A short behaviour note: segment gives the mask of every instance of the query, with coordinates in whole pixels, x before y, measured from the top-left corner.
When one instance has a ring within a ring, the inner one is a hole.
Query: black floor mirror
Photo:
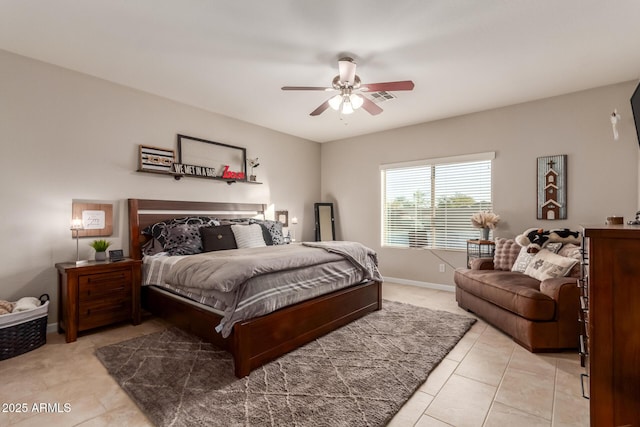
[[[315,241],[326,241],[335,240],[335,221],[334,216],[333,203],[314,203],[315,217]]]

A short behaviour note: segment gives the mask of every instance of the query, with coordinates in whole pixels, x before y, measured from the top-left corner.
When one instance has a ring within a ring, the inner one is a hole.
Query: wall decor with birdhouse
[[[567,155],[555,155],[551,156],[537,157],[537,219],[548,220],[558,220],[567,218]]]

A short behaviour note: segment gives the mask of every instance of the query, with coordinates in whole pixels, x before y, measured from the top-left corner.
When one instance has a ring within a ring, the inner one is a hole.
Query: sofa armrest
[[[579,291],[577,285],[577,278],[571,277],[561,277],[557,278],[554,278],[543,280],[540,285],[540,291],[544,294],[552,298],[557,301],[561,298],[563,293],[568,293],[572,299],[575,295],[579,295]]]
[[[475,270],[494,270],[493,258],[486,257],[484,258],[476,258],[472,259],[470,265],[470,269]]]

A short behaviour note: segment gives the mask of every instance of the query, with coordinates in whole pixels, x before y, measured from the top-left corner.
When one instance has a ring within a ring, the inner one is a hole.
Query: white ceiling
[[[640,0],[315,0],[0,0],[0,48],[238,119],[315,141],[324,142],[640,78]],[[283,85],[328,86],[337,72],[337,59],[346,53],[358,62],[358,74],[364,83],[412,79],[416,84],[413,92],[394,92],[398,98],[379,104],[385,111],[374,118],[361,109],[347,117],[330,110],[315,118],[308,114],[331,95],[324,92],[282,92]]]

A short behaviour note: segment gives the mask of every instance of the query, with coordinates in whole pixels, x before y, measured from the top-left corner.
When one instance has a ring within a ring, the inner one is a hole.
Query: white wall
[[[361,241],[378,251],[382,275],[412,281],[453,285],[453,269],[448,265],[445,273],[439,273],[438,264],[443,263],[436,255],[455,267],[463,267],[466,260],[464,252],[382,248],[380,242],[380,164],[491,151],[497,152],[493,165],[493,187],[494,211],[503,217],[495,235],[503,237],[512,237],[531,227],[578,229],[580,224],[591,223],[602,224],[606,216],[619,215],[631,220],[638,206],[638,145],[629,100],[637,82],[628,82],[444,120],[328,143],[322,144],[322,200],[336,202],[337,234],[340,239]],[[541,221],[536,219],[536,157],[557,154],[568,154],[568,219],[560,221]],[[615,107],[623,118],[619,124],[620,140],[613,141],[610,116]]]
[[[46,292],[52,297],[48,323],[57,322],[57,281],[54,263],[75,260],[76,248],[69,229],[72,200],[113,202],[115,220],[112,249],[121,248],[128,254],[126,198],[140,198],[234,202],[257,202],[271,204],[277,209],[288,209],[291,216],[298,216],[297,238],[313,239],[313,204],[320,196],[320,148],[319,144],[204,111],[44,63],[0,51],[0,139],[4,156],[1,169],[0,230],[3,240],[0,246],[0,299],[15,300],[23,296],[36,296]],[[188,177],[178,181],[170,177],[134,172],[137,168],[139,144],[177,149],[177,133],[245,147],[249,157],[259,156],[261,165],[254,171],[263,185],[233,184]],[[87,238],[80,241],[81,257],[85,259],[94,257]]]

